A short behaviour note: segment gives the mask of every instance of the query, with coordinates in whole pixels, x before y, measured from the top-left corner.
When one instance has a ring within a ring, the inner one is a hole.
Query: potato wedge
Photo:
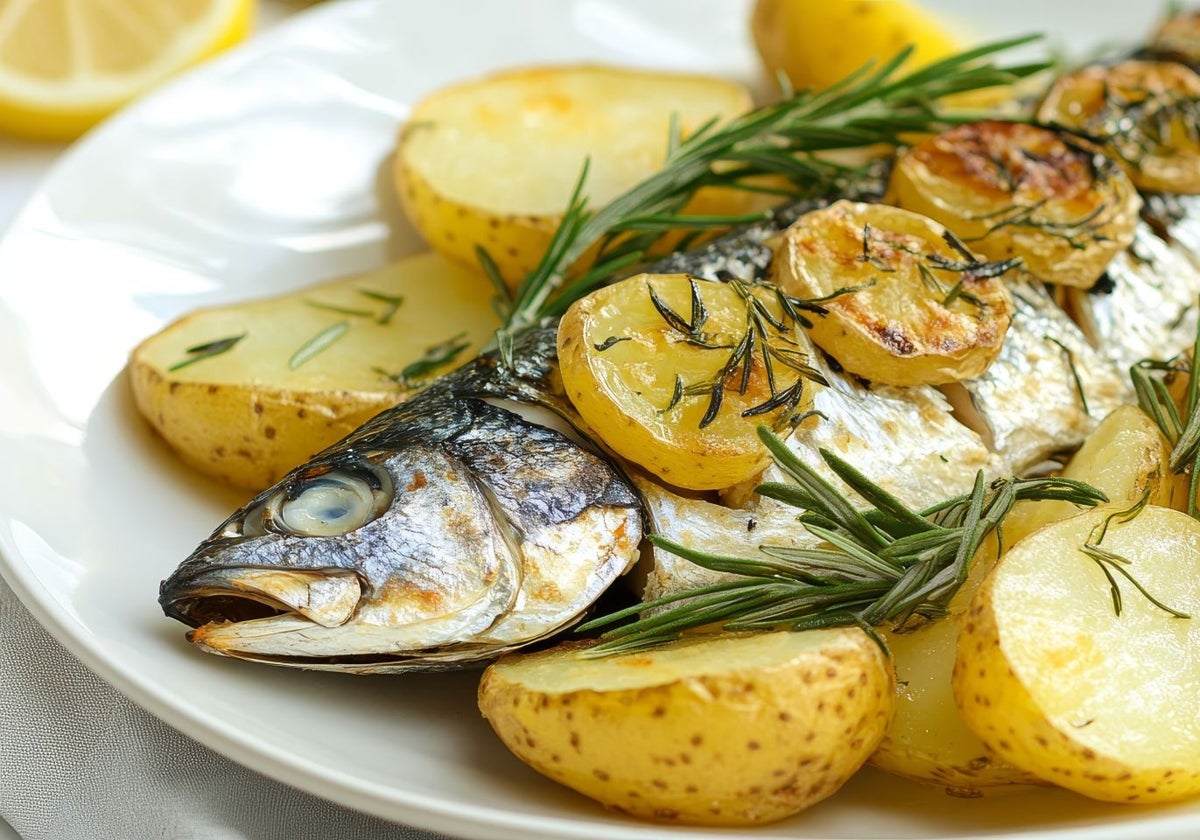
[[[585,658],[578,646],[564,646],[544,652],[506,657],[488,668],[479,685],[479,708],[508,748],[537,771],[615,810],[662,822],[714,825],[743,825],[773,821],[795,813],[832,794],[855,772],[878,743],[892,711],[893,671],[879,647],[860,630],[841,628],[800,633],[726,634],[693,637],[653,650],[603,658]]]
[[[1200,95],[1200,75],[1183,65],[1170,62],[1127,60],[1108,67],[1093,65],[1059,79],[1047,94],[1036,113],[1040,121],[1065,128],[1104,142],[1108,151],[1122,161],[1131,179],[1140,189],[1184,193],[1200,193],[1200,140],[1196,132],[1196,102]]]
[[[974,798],[997,789],[1023,785],[1041,784],[1041,780],[1009,763],[984,744],[963,721],[955,704],[951,680],[963,616],[957,614],[906,632],[884,632],[884,638],[892,655],[897,679],[896,713],[870,763],[880,769],[918,781],[943,786],[949,795]]]
[[[792,297],[820,300],[828,313],[814,317],[810,333],[812,340],[849,371],[874,382],[896,385],[942,384],[978,376],[999,354],[1014,306],[1000,276],[1004,266],[983,263],[953,247],[941,225],[916,213],[884,205],[842,201],[800,217],[777,241],[773,279]]]
[[[255,490],[268,486],[297,464],[357,428],[371,416],[405,398],[428,375],[469,360],[498,324],[489,304],[492,292],[489,281],[428,253],[368,274],[329,282],[277,297],[199,310],[180,319],[138,345],[131,354],[128,371],[137,408],[187,465],[234,486]],[[445,361],[409,371],[408,382],[400,375],[409,364],[441,356]]]
[[[463,265],[478,266],[477,246],[485,248],[508,283],[515,285],[534,268],[546,250],[586,160],[590,161],[585,191],[591,208],[598,208],[658,170],[665,159],[671,117],[675,115],[685,136],[713,117],[725,120],[749,110],[753,100],[742,85],[711,77],[593,66],[561,66],[508,71],[440,90],[416,105],[400,136],[394,162],[395,183],[402,204],[411,221],[431,247]],[[699,213],[738,213],[746,206],[747,194],[739,190],[702,190],[689,211]]]
[[[888,185],[891,203],[934,219],[949,228],[972,249],[992,261],[1020,257],[1025,268],[1043,282],[1090,289],[1112,258],[1131,244],[1142,200],[1118,164],[1079,140],[1068,141],[1055,132],[1022,123],[986,122],[962,125],[921,142],[898,158]]]
[[[757,0],[752,11],[751,33],[764,68],[773,81],[782,72],[795,89],[822,89],[840,81],[870,61],[883,61],[891,58],[908,45],[915,50],[907,67],[911,69],[947,56],[957,51],[960,41],[947,25],[909,0],[873,0],[869,2],[815,2],[811,0]]]
[[[1200,614],[1200,523],[1175,510],[1150,507],[1123,524],[1115,507],[1105,507],[1054,523],[1028,536],[1006,553],[974,599],[959,640],[954,676],[954,694],[965,721],[989,746],[1012,763],[1046,780],[1102,801],[1146,803],[1182,799],[1200,794],[1200,727],[1195,700],[1200,684],[1200,622],[1175,616],[1152,603],[1112,566],[1107,570],[1081,549],[1089,542],[1129,562],[1122,567],[1162,603],[1194,615]],[[1118,584],[1122,595],[1120,615],[1114,608],[1111,586]],[[1110,522],[1102,538],[1099,528]]]
[[[672,485],[699,490],[727,488],[760,472],[771,459],[755,432],[759,424],[788,426],[791,418],[807,409],[814,385],[800,368],[809,358],[808,346],[795,323],[784,314],[775,293],[766,287],[701,280],[684,275],[641,274],[593,292],[568,308],[557,333],[560,370],[567,395],[589,426],[611,449]]]

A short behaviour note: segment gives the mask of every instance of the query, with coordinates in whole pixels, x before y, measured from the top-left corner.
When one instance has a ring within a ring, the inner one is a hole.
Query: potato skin
[[[1200,721],[1195,714],[1195,690],[1200,681],[1200,642],[1194,619],[1175,618],[1151,604],[1124,581],[1122,615],[1115,614],[1103,572],[1079,549],[1100,522],[1120,507],[1106,507],[1049,525],[1026,538],[1007,552],[973,600],[960,636],[953,679],[956,701],[966,723],[996,752],[1042,779],[1099,800],[1130,803],[1175,801],[1200,795]],[[1129,560],[1131,573],[1163,602],[1195,615],[1200,599],[1200,524],[1178,511],[1148,506],[1131,522],[1110,526],[1103,547]]]
[[[398,391],[317,391],[171,380],[170,374],[136,354],[127,371],[136,407],[187,466],[237,488],[258,489],[274,484],[287,471],[327,445],[346,436],[380,411],[397,403],[404,395]]]
[[[531,669],[554,667],[569,672],[580,666],[571,648],[503,659],[486,670],[479,687],[480,709],[509,749],[539,772],[598,801],[610,809],[661,822],[727,826],[763,823],[787,817],[831,795],[855,772],[878,743],[892,713],[892,671],[879,647],[858,629],[835,629],[792,634],[747,634],[694,643],[708,646],[690,654],[690,666],[671,667],[672,647],[589,662],[603,671],[594,686],[555,690],[547,676],[539,688],[523,679]],[[763,658],[760,645],[781,651]],[[742,652],[753,661],[742,664]],[[810,638],[777,639],[781,635]]]

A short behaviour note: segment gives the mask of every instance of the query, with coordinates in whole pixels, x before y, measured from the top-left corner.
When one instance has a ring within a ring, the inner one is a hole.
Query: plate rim
[[[347,779],[340,773],[316,772],[297,758],[279,755],[213,715],[204,714],[199,708],[178,709],[154,681],[122,668],[105,653],[96,635],[58,604],[5,532],[0,531],[0,574],[35,620],[50,636],[106,684],[168,726],[242,766],[339,805],[418,829],[469,837],[523,840],[532,834],[570,838],[674,838],[715,832],[705,827],[671,827],[633,821],[612,825],[580,821],[569,817],[533,815],[475,806],[466,811],[463,804],[448,800],[433,800],[361,779]],[[48,183],[105,139],[111,130],[136,120],[192,77],[235,62],[250,61],[325,15],[333,17],[385,4],[388,0],[343,0],[302,10],[244,44],[183,75],[108,120],[60,154],[18,212],[0,240],[0,254],[24,231],[25,222]],[[1129,829],[1137,829],[1146,840],[1184,837],[1178,831],[1200,829],[1199,813],[1160,816],[1149,830],[1136,822],[1120,822],[1102,827],[1087,826],[992,835],[997,837],[1052,838],[1056,840],[1113,840],[1129,836]],[[768,838],[775,835],[766,827],[718,831],[724,838]]]

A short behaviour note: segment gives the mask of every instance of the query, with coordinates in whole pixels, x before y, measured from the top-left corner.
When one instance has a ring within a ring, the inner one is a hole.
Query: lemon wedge
[[[765,68],[773,77],[782,71],[794,89],[823,89],[839,81],[871,60],[877,63],[890,59],[909,44],[915,48],[908,68],[926,64],[954,53],[961,47],[961,40],[953,26],[911,0],[756,0],[751,21],[751,32]]]
[[[34,139],[65,140],[77,137],[104,117],[173,74],[243,39],[251,28],[256,0],[4,0],[0,5],[0,130]]]

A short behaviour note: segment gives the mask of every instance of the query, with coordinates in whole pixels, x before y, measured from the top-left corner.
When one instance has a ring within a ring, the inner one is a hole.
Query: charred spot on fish
[[[1178,194],[1158,193],[1145,193],[1143,197],[1143,203],[1140,213],[1141,219],[1147,223],[1159,238],[1169,243],[1174,239],[1170,233],[1170,229],[1184,220],[1188,214],[1181,198]]]
[[[1088,288],[1088,293],[1094,295],[1109,295],[1113,294],[1116,288],[1116,283],[1109,273],[1105,271],[1097,280],[1089,290]]]

